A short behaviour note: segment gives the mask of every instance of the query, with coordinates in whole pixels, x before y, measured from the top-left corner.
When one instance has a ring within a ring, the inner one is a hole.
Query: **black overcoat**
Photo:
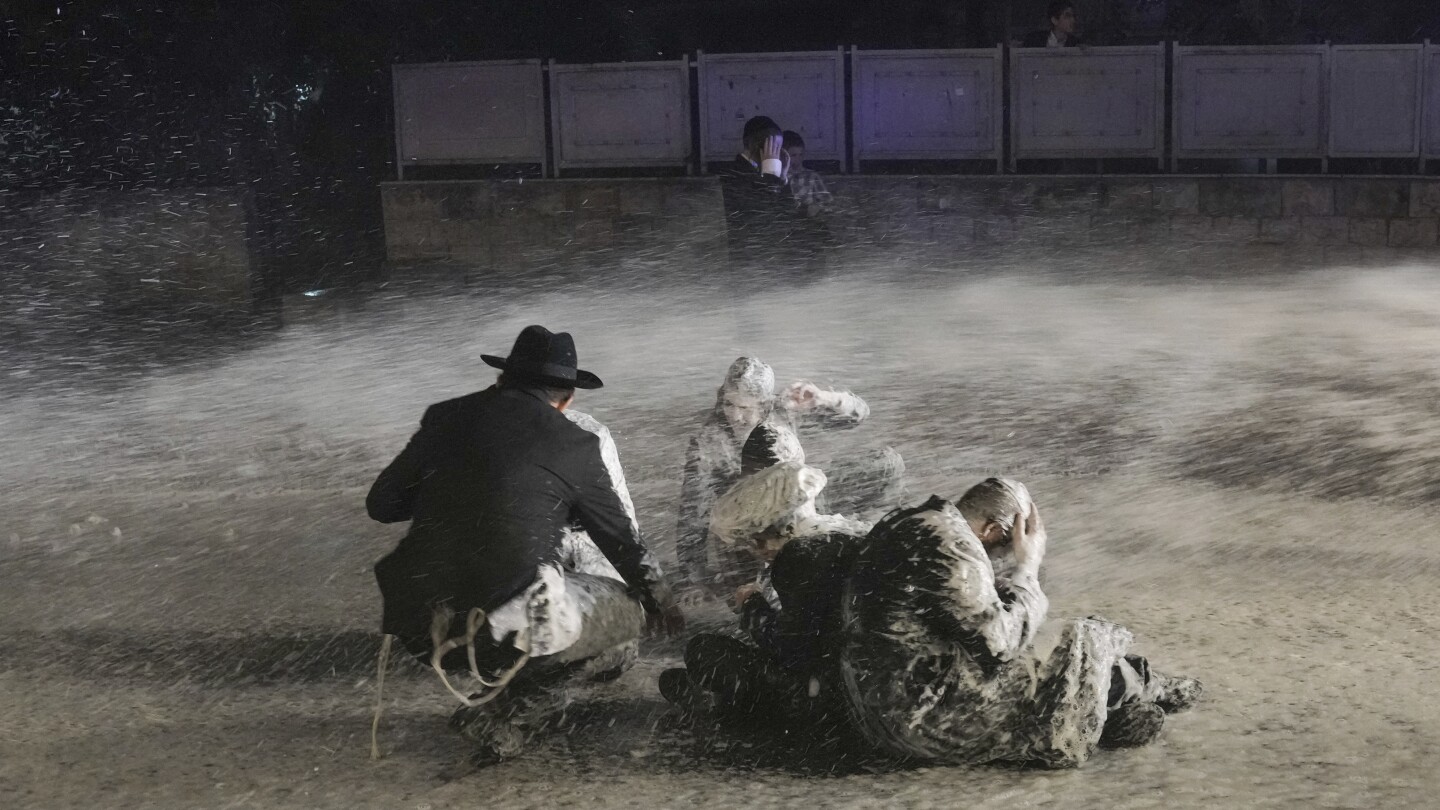
[[[563,532],[572,523],[584,528],[649,611],[661,610],[670,597],[659,570],[630,519],[606,469],[597,436],[572,423],[537,391],[495,387],[430,406],[406,448],[377,478],[366,500],[370,517],[385,523],[413,520],[408,535],[374,567],[384,601],[383,630],[400,637],[412,651],[427,647],[432,610],[444,602],[462,618],[474,606],[490,612],[533,583],[540,565],[558,563]]]

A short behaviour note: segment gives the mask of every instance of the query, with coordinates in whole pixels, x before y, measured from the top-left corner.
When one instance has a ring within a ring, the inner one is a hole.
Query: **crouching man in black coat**
[[[431,406],[404,451],[379,475],[366,500],[370,517],[385,523],[412,520],[409,534],[375,568],[384,601],[383,630],[440,673],[447,687],[466,705],[451,722],[496,759],[518,755],[527,737],[565,708],[564,684],[575,676],[618,674],[594,671],[594,662],[632,643],[646,628],[675,634],[685,622],[602,457],[600,438],[565,417],[576,388],[600,388],[600,378],[578,368],[572,336],[532,325],[521,332],[508,358],[481,356],[486,363],[503,371],[496,386]],[[562,538],[569,527],[583,529],[625,581],[562,566]],[[451,678],[474,678],[473,691],[456,688]]]

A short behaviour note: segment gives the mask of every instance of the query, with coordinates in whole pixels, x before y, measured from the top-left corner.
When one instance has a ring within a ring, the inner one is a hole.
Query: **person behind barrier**
[[[1076,33],[1078,25],[1074,1],[1070,0],[1052,0],[1047,7],[1048,30],[1037,30],[1026,35],[1022,41],[1022,47],[1045,47],[1054,48],[1075,47],[1083,44]]]
[[[802,274],[814,263],[814,251],[790,237],[805,228],[804,215],[797,210],[785,178],[791,167],[791,158],[783,147],[783,134],[778,124],[767,116],[755,116],[746,121],[742,134],[742,149],[733,161],[717,169],[725,211],[729,260],[732,270],[762,272],[772,276]]]
[[[379,474],[366,499],[368,515],[383,523],[411,520],[410,532],[374,568],[383,599],[383,631],[440,674],[446,686],[467,707],[454,717],[455,724],[495,759],[518,755],[525,741],[563,706],[558,687],[596,658],[626,662],[612,653],[630,646],[647,624],[657,631],[678,632],[685,622],[618,486],[618,456],[608,460],[601,430],[565,418],[576,390],[601,388],[600,378],[578,368],[572,336],[529,325],[519,334],[508,357],[481,356],[485,363],[502,371],[495,386],[429,407],[405,450]],[[567,531],[580,528],[623,580],[584,571],[567,548]],[[475,686],[458,688],[449,676],[467,670]]]
[[[832,196],[819,172],[807,168],[804,163],[805,147],[804,139],[798,132],[787,130],[783,134],[783,147],[790,158],[787,180],[791,193],[800,211],[810,218],[821,217],[831,212]]]

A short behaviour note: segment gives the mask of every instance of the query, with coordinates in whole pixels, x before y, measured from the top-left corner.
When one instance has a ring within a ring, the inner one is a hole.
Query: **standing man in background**
[[[790,157],[783,147],[784,140],[780,126],[767,116],[754,116],[745,123],[742,135],[742,150],[733,161],[715,172],[720,180],[725,211],[731,270],[779,270],[783,273],[796,266],[805,267],[811,258],[803,241],[793,238],[804,226],[804,216],[797,210],[786,181],[791,165]]]

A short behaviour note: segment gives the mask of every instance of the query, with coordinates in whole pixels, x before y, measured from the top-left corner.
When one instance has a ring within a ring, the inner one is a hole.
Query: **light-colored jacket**
[[[744,568],[747,562],[731,551],[711,542],[708,532],[710,513],[716,499],[734,485],[741,475],[741,450],[748,435],[736,436],[723,412],[724,399],[728,393],[740,393],[768,403],[767,413],[762,420],[779,434],[787,445],[800,446],[796,428],[800,423],[842,427],[858,424],[869,415],[869,407],[860,397],[843,390],[822,389],[825,396],[811,409],[800,414],[786,397],[776,397],[773,372],[769,366],[750,358],[742,358],[733,365],[717,393],[715,404],[698,432],[691,438],[687,450],[682,480],[676,547],[682,575],[696,582],[710,582],[733,571],[737,565]]]

